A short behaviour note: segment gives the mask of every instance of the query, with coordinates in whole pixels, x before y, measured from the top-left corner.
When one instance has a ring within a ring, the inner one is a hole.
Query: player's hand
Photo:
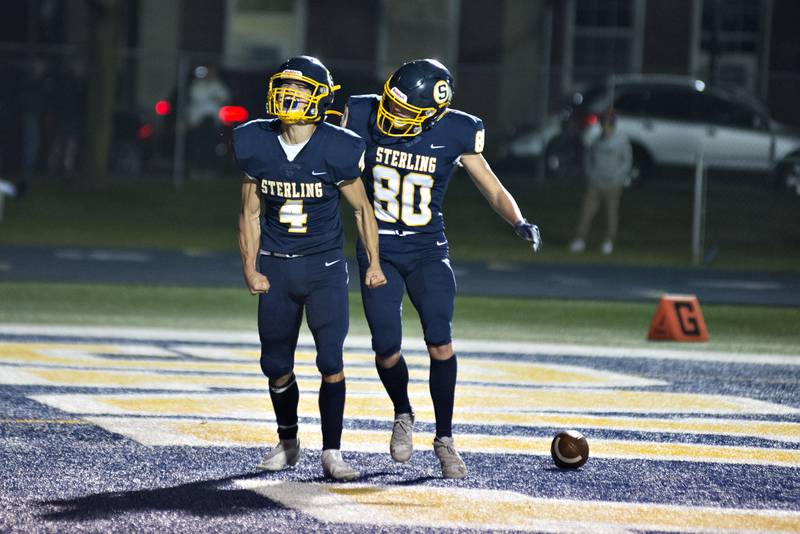
[[[374,266],[369,266],[365,274],[365,283],[367,287],[371,289],[383,286],[387,284],[387,280],[382,270],[379,265]]]
[[[538,251],[541,247],[542,241],[539,229],[537,225],[529,223],[526,219],[523,219],[513,227],[519,237],[527,241],[531,242],[534,252]]]
[[[256,295],[262,293],[266,293],[269,291],[270,285],[266,276],[256,271],[249,273],[245,273],[245,282],[251,294]]]

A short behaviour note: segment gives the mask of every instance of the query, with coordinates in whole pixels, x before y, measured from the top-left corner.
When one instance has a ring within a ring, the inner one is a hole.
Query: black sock
[[[276,387],[270,384],[270,396],[275,413],[278,425],[278,434],[280,440],[295,439],[298,431],[298,420],[297,411],[299,399],[299,391],[294,373],[288,383],[280,387]]]
[[[447,437],[452,436],[452,419],[457,371],[456,355],[454,353],[451,358],[444,360],[431,359],[429,385],[435,413],[436,425],[436,437]]]
[[[340,449],[343,424],[343,415],[345,404],[345,395],[346,389],[344,378],[342,381],[334,383],[328,383],[323,380],[320,388],[319,397],[319,407],[321,419],[322,434],[323,442],[322,446],[323,450],[332,449]]]
[[[402,355],[400,357],[394,366],[390,368],[384,368],[376,364],[378,374],[394,406],[395,414],[406,413],[411,413],[412,411],[408,394],[408,388],[409,378],[407,365]]]

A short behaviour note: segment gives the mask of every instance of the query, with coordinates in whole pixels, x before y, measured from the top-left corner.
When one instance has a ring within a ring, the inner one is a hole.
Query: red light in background
[[[153,134],[153,126],[148,123],[144,123],[137,131],[137,136],[140,140],[144,140],[150,138]]]
[[[156,114],[161,116],[168,115],[171,111],[171,106],[169,101],[165,100],[159,100],[155,105],[155,110]]]
[[[594,125],[598,123],[599,119],[597,114],[592,113],[592,114],[587,115],[584,119],[583,124],[584,127],[589,127]]]
[[[246,121],[248,119],[249,115],[248,111],[244,108],[239,106],[224,106],[219,109],[218,117],[224,124],[229,125],[234,123]]]

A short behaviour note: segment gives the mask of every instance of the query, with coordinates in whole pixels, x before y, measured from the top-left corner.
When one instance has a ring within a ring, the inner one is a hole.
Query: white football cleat
[[[288,467],[296,465],[300,458],[300,443],[299,439],[289,439],[285,440],[280,440],[277,446],[273,447],[271,451],[265,455],[261,462],[256,467],[266,471],[279,471]]]
[[[434,450],[441,464],[443,478],[463,478],[467,476],[467,469],[465,464],[460,456],[454,447],[453,437],[436,437],[433,442]]]
[[[606,255],[610,255],[613,251],[613,242],[609,240],[605,240],[602,244],[601,249],[602,254]]]
[[[360,472],[353,468],[342,458],[341,451],[337,449],[328,449],[322,451],[321,462],[325,476],[337,480],[351,481],[356,479],[360,476]]]
[[[390,443],[390,453],[392,458],[395,462],[402,463],[407,462],[410,458],[413,452],[413,441],[412,436],[415,417],[413,413],[395,414],[395,418]]]

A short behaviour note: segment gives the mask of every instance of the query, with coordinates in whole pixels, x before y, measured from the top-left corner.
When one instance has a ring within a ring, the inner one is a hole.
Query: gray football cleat
[[[441,464],[443,478],[463,478],[467,476],[467,469],[464,462],[454,447],[453,437],[436,437],[433,442],[434,450]]]
[[[392,458],[395,462],[402,463],[407,462],[410,458],[413,452],[413,427],[415,418],[413,413],[395,414],[395,417],[390,444],[390,453]]]
[[[341,480],[348,481],[357,479],[360,476],[360,472],[353,468],[342,458],[341,451],[337,449],[328,449],[322,451],[321,462],[325,476],[337,480]]]
[[[272,448],[271,452],[268,452],[257,466],[257,468],[267,471],[278,471],[297,464],[300,458],[300,443],[299,439],[288,439],[279,441],[278,445]]]

